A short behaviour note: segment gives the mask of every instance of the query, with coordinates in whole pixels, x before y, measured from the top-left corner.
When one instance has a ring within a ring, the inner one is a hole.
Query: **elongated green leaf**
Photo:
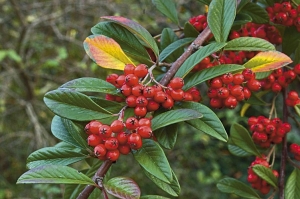
[[[97,104],[100,106],[105,107],[105,108],[107,111],[112,113],[115,114],[119,113],[119,111],[127,104],[123,103],[117,102],[104,99],[99,97],[95,97],[91,96],[90,98]]]
[[[300,117],[300,104],[296,105],[295,104],[294,108],[298,116]]]
[[[54,136],[58,139],[63,141],[71,145],[79,148],[86,149],[85,145],[81,145],[81,143],[78,143],[72,136],[72,135],[65,126],[63,120],[63,119],[58,116],[54,116],[51,125],[51,131]]]
[[[172,0],[152,0],[152,2],[160,12],[170,19],[170,20],[178,25],[179,25],[179,22],[177,12],[176,6],[174,1]]]
[[[225,45],[224,50],[243,51],[262,51],[275,50],[275,49],[274,45],[269,42],[265,40],[260,38],[250,37],[241,37],[232,40],[228,42],[226,46]]]
[[[212,43],[208,45],[200,48],[185,61],[175,75],[177,77],[185,77],[194,67],[197,64],[201,61],[206,57],[219,50],[225,46],[227,44],[225,43]]]
[[[157,140],[161,146],[167,149],[171,149],[173,148],[175,144],[177,139],[178,129],[177,124],[173,124],[159,129],[155,131],[154,130],[154,134],[157,139]]]
[[[300,64],[300,46],[299,44],[295,51],[295,54],[294,63],[298,64],[299,62]]]
[[[170,199],[168,198],[163,196],[153,195],[143,195],[145,196],[141,196],[140,199]]]
[[[179,105],[183,108],[187,108],[192,109],[198,111],[202,113],[203,117],[199,119],[189,120],[186,122],[198,130],[209,135],[218,139],[226,142],[228,138],[228,136],[224,127],[222,123],[216,114],[210,109],[204,105],[199,103],[193,102],[184,102]]]
[[[85,175],[72,168],[67,166],[49,165],[44,165],[42,166],[33,168],[22,175],[21,175],[17,181],[17,184],[40,183],[46,183],[65,184],[78,184],[95,185],[95,184],[92,179]]]
[[[187,37],[191,37],[195,38],[199,35],[199,31],[197,31],[193,25],[191,23],[187,22],[186,22],[184,26],[184,30],[182,31],[184,31],[184,35]]]
[[[246,68],[245,67],[241,65],[233,64],[223,64],[225,65],[220,65],[209,68],[199,71],[195,73],[185,81],[185,84],[183,88],[184,90],[188,90],[190,88],[208,80],[226,73],[233,72],[241,71]]]
[[[149,179],[151,180],[159,187],[164,191],[173,196],[178,196],[180,192],[181,189],[177,178],[174,172],[172,170],[172,179],[169,184],[159,179],[150,173],[146,171],[144,171],[144,172]]]
[[[161,52],[163,50],[172,43],[178,40],[179,39],[178,37],[171,28],[164,28],[162,31],[160,41],[160,48]]]
[[[257,105],[265,106],[267,103],[260,98],[262,97],[259,97],[256,93],[252,93],[251,96],[247,101],[248,104]]]
[[[273,71],[267,71],[265,72],[257,72],[255,73],[256,75],[255,79],[259,79],[257,80],[263,79],[269,76],[272,72]]]
[[[78,143],[84,148],[88,148],[88,145],[86,139],[85,139],[87,135],[86,134],[84,131],[84,126],[82,125],[77,124],[70,120],[62,118],[62,121],[65,127],[69,133],[73,138]]]
[[[231,28],[235,18],[236,12],[236,0],[212,0],[212,1],[209,6],[209,9],[207,19],[208,25],[210,28],[217,42],[226,42]]]
[[[117,177],[110,179],[108,182],[104,183],[104,187],[107,192],[112,195],[118,198],[125,199],[139,199],[140,197],[141,192],[139,187],[136,183],[136,182],[129,178],[125,177]]]
[[[241,11],[242,13],[247,14],[252,18],[252,22],[255,23],[260,23],[258,24],[267,23],[269,22],[269,16],[265,9],[260,6],[259,5],[255,3],[250,2],[244,6]]]
[[[249,153],[250,153],[256,156],[261,156],[260,152],[259,152],[254,143],[253,140],[246,129],[242,126],[236,123],[233,123],[230,129],[230,137],[233,145],[237,146]]]
[[[270,168],[268,168],[262,165],[254,165],[253,167],[253,171],[261,178],[268,182],[268,184],[269,184],[275,188],[277,188],[278,180],[272,172],[272,169]]]
[[[233,24],[233,27],[240,26],[252,21],[252,18],[247,14],[242,13],[238,13],[236,16],[235,20]]]
[[[118,24],[111,22],[105,21],[107,22],[101,22],[96,25],[92,27],[91,32],[94,34],[100,34],[114,39],[121,47],[127,56],[141,63],[150,64],[151,62],[150,58],[145,48],[133,34],[125,28]]]
[[[152,129],[153,131],[168,125],[184,121],[194,119],[203,117],[202,116],[202,114],[197,111],[190,109],[180,109],[176,110],[171,110],[158,115],[152,119]]]
[[[107,114],[106,110],[98,105],[94,102],[87,96],[81,93],[62,90],[55,90],[49,92],[45,94],[44,101],[48,108],[56,114],[62,117],[78,121],[89,121],[97,119],[101,119],[111,117],[111,114]]]
[[[161,180],[169,184],[172,179],[172,175],[170,166],[168,161],[162,149],[156,142],[151,139],[144,139],[143,141],[143,145],[141,149],[133,152],[134,157],[144,170],[150,173]]]
[[[282,52],[286,54],[287,55],[291,55],[296,49],[299,46],[300,42],[300,34],[294,26],[290,27],[288,27],[285,29],[282,41]]]
[[[196,0],[205,5],[209,5],[211,1],[212,0]]]
[[[48,164],[57,165],[65,165],[65,166],[79,161],[84,159],[88,156],[80,152],[80,150],[74,150],[56,147],[46,147],[41,149],[40,149],[30,154],[28,158],[27,159],[27,167],[30,169],[40,166]]]
[[[217,188],[221,191],[227,193],[232,193],[237,195],[243,198],[252,199],[260,199],[259,195],[258,195],[254,189],[244,183],[241,182],[233,178],[224,178],[217,183]]]
[[[159,57],[159,60],[162,61],[164,60],[175,51],[184,46],[190,43],[195,39],[193,38],[185,38],[178,40],[174,42],[165,48],[161,53]]]
[[[228,149],[230,153],[236,156],[241,157],[251,156],[252,154],[245,151],[239,147],[234,145],[232,145],[230,144],[230,140],[229,138],[228,145]]]
[[[103,80],[96,78],[86,77],[81,78],[75,79],[66,83],[59,87],[59,89],[64,90],[64,89],[68,91],[87,92],[97,92],[110,94],[115,95],[119,93],[119,92],[116,88],[116,87],[109,83]]]
[[[247,5],[251,0],[241,0],[239,4],[238,3],[237,11],[235,12],[239,13],[243,7]]]
[[[294,168],[293,172],[290,175],[287,181],[285,188],[285,199],[293,199],[300,198],[300,170],[298,168]]]
[[[159,51],[158,47],[155,41],[149,32],[143,27],[139,24],[133,21],[123,17],[117,16],[103,16],[102,19],[104,19],[112,21],[124,27],[128,30],[134,34],[144,42],[147,46],[147,47],[151,48],[156,56],[157,57],[158,57]]]

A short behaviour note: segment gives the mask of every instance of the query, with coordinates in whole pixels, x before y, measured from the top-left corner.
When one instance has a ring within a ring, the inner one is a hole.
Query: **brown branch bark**
[[[102,184],[102,180],[104,177],[106,173],[109,169],[113,162],[109,160],[105,160],[101,166],[99,168],[95,174],[93,178],[93,181],[98,184],[100,189],[103,190]],[[89,196],[93,191],[96,187],[91,185],[87,185],[82,192],[78,195],[77,199],[87,199]],[[101,182],[98,181],[100,180]]]

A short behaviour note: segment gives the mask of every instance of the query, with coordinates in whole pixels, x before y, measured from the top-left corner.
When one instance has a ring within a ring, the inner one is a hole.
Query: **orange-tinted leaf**
[[[123,70],[126,64],[130,63],[134,64],[132,62],[125,54],[118,43],[112,39],[103,35],[93,35],[88,37],[87,37],[84,42],[84,47],[86,52],[93,61],[94,61],[100,66],[104,68],[108,68],[112,69]]]
[[[293,61],[286,55],[280,52],[276,51],[267,51],[265,52],[261,52],[244,64],[244,67],[247,68],[251,68],[253,72],[264,72],[274,70],[282,67],[287,65]]]

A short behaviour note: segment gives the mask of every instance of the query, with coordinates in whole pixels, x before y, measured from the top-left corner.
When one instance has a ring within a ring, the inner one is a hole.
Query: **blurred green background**
[[[166,27],[177,28],[155,9],[150,0],[50,0],[0,0],[0,41],[0,160],[0,199],[8,198],[62,198],[63,185],[16,185],[15,183],[19,176],[26,171],[26,158],[32,152],[43,147],[54,145],[57,141],[50,132],[50,125],[53,115],[43,103],[43,97],[45,93],[72,79],[86,76],[93,77],[105,78],[109,71],[105,71],[93,63],[86,55],[82,45],[83,40],[90,34],[90,28],[100,21],[100,16],[111,15],[120,15],[137,21],[153,35],[157,35]],[[229,154],[226,143],[221,142],[204,134],[195,133],[193,128],[182,126],[175,148],[166,152],[171,165],[178,177],[182,190],[179,198],[200,198],[204,199],[213,198],[234,198],[236,197],[220,193],[216,188],[216,182],[226,176],[235,177],[245,181],[245,173],[253,158],[238,158]],[[123,157],[113,166],[112,175],[121,175],[130,177],[136,180],[140,186],[143,194],[161,194],[172,198],[155,186],[141,171],[131,156]],[[191,16],[203,14],[204,8],[199,2],[190,0],[176,0],[182,27]],[[219,111],[219,115],[228,130],[230,124],[238,119],[236,110]]]

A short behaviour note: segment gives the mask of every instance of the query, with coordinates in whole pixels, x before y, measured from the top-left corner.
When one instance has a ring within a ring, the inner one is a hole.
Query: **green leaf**
[[[160,49],[163,50],[172,43],[178,40],[178,37],[171,28],[164,28],[162,31],[160,41]]]
[[[275,49],[274,45],[267,41],[263,39],[254,37],[241,37],[232,40],[228,42],[226,46],[225,45],[224,50],[243,51],[262,51],[275,50]]]
[[[140,63],[150,64],[151,60],[145,48],[133,34],[125,28],[118,24],[111,22],[106,22],[101,22],[91,28],[91,32],[94,34],[100,34],[112,38],[119,44],[126,55]]]
[[[248,15],[252,18],[252,22],[255,23],[261,24],[264,23],[268,23],[269,21],[269,16],[265,9],[260,6],[259,5],[255,3],[250,2],[244,6],[241,11],[243,14],[247,14]]]
[[[105,190],[110,194],[118,198],[125,199],[129,198],[132,199],[139,199],[140,197],[141,192],[139,187],[136,183],[136,182],[129,178],[125,177],[116,177],[111,179],[107,182],[104,185]]]
[[[212,1],[209,6],[208,14],[207,19],[208,25],[213,33],[214,37],[217,42],[226,42],[231,28],[235,18],[236,12],[236,0],[212,0]]]
[[[86,138],[87,135],[86,134],[84,131],[84,126],[82,125],[77,124],[70,120],[62,118],[63,125],[64,125],[67,130],[74,140],[76,140],[77,143],[84,148],[88,148],[89,147],[85,138]]]
[[[142,168],[146,171],[150,173],[154,176],[167,183],[169,183],[172,179],[172,174],[170,166],[168,160],[165,155],[163,150],[162,149],[156,142],[151,139],[144,139],[142,148],[137,151],[134,151],[133,154],[135,158]]]
[[[251,1],[252,0],[241,0],[239,4],[238,5],[236,12],[239,13],[243,7]]]
[[[187,22],[186,22],[184,26],[183,32],[184,32],[185,37],[191,37],[196,38],[199,34],[199,33],[191,23]]]
[[[179,25],[179,22],[177,12],[176,6],[174,1],[172,0],[152,0],[152,2],[159,11],[167,17],[173,22]]]
[[[141,196],[140,199],[170,199],[168,198],[163,196],[155,195],[143,195],[145,196]]]
[[[295,55],[294,62],[296,64],[300,63],[300,46],[299,44],[295,51]]]
[[[258,80],[266,78],[273,72],[271,71],[268,71],[264,72],[257,72],[255,73],[256,75],[255,79],[259,79]]]
[[[253,140],[246,129],[242,126],[236,123],[233,123],[230,129],[230,136],[232,143],[232,145],[238,146],[239,147],[245,151],[252,154],[256,156],[261,156],[260,152],[259,152],[254,143]]]
[[[229,138],[228,145],[228,149],[230,153],[236,156],[240,157],[244,157],[251,156],[252,154],[247,152],[239,147],[234,145],[229,144],[231,143],[231,141]]]
[[[210,68],[204,69],[195,73],[185,81],[185,84],[183,88],[184,90],[188,90],[188,89],[201,83],[223,74],[231,72],[236,72],[241,71],[246,68],[245,67],[241,65],[233,64],[221,64],[223,65],[218,65]]]
[[[154,134],[157,140],[161,146],[167,149],[171,149],[173,148],[175,144],[177,139],[178,130],[178,126],[177,124],[173,124],[159,129],[154,132]]]
[[[44,166],[36,167],[26,172],[22,175],[21,175],[17,181],[17,184],[40,183],[46,183],[65,184],[83,184],[96,186],[92,179],[85,175],[72,168],[67,166],[49,165],[42,165]]]
[[[211,1],[212,0],[196,0],[205,5],[209,5]]]
[[[264,166],[262,165],[254,165],[253,167],[253,171],[261,178],[266,181],[272,186],[277,189],[278,180],[272,172],[272,169]]]
[[[252,199],[260,199],[260,197],[253,188],[252,188],[244,183],[241,182],[233,178],[224,178],[217,183],[217,188],[222,192],[228,193],[232,193],[237,195],[243,198]]]
[[[165,126],[169,126],[168,125],[180,122],[193,119],[200,118],[202,117],[202,114],[197,111],[190,109],[179,109],[177,110],[171,110],[163,113],[156,116],[152,119],[152,130],[154,131]]]
[[[296,49],[300,44],[300,32],[298,32],[296,28],[294,26],[292,27],[288,27],[285,29],[282,41],[282,52],[286,54],[287,55],[291,55]]]
[[[262,98],[258,96],[257,93],[252,93],[250,98],[246,101],[248,104],[254,105],[258,105],[263,106],[267,105],[267,103],[261,99]]]
[[[144,172],[149,179],[151,180],[159,187],[164,191],[173,196],[178,196],[180,192],[181,189],[177,178],[174,172],[172,170],[172,179],[169,184],[159,179],[150,173],[146,171],[144,171]]]
[[[116,95],[120,92],[116,89],[116,87],[109,83],[101,79],[88,77],[82,77],[84,78],[80,78],[72,80],[64,84],[59,87],[60,90],[72,91],[83,92],[97,92],[115,95]]]
[[[220,140],[225,142],[228,140],[228,136],[224,127],[222,123],[216,114],[209,108],[202,104],[194,102],[184,102],[179,105],[183,108],[187,108],[192,109],[198,111],[202,113],[203,117],[199,119],[190,120],[186,121],[186,122],[195,128],[203,133],[207,134]]]
[[[180,48],[185,46],[186,45],[190,43],[195,39],[193,38],[185,38],[178,40],[174,42],[165,48],[161,53],[159,57],[159,60],[162,61],[164,60],[174,52]]]
[[[120,16],[103,16],[102,19],[104,19],[112,21],[124,27],[135,35],[144,42],[147,46],[147,47],[151,48],[156,56],[157,57],[158,57],[159,51],[158,47],[155,41],[151,35],[146,29],[136,22]]]
[[[300,104],[298,104],[294,106],[294,108],[298,116],[300,117]]]
[[[63,118],[62,118],[58,116],[54,116],[51,125],[51,131],[54,136],[58,139],[63,141],[69,144],[79,148],[86,149],[86,144],[82,145],[81,142],[77,142],[77,141],[74,137],[73,139],[73,134],[70,133],[64,123]]]
[[[104,99],[100,97],[96,97],[92,96],[90,98],[97,104],[100,106],[105,107],[106,110],[111,113],[115,114],[119,113],[119,111],[127,104],[123,103],[117,102]]]
[[[30,169],[40,166],[48,164],[57,165],[65,165],[65,166],[79,161],[84,159],[88,156],[80,152],[80,150],[74,150],[56,147],[46,147],[41,149],[40,149],[30,154],[28,158],[27,159],[27,167]]]
[[[240,26],[252,21],[252,18],[247,14],[242,13],[238,13],[236,16],[235,20],[233,24],[233,27]]]
[[[101,119],[111,117],[111,114],[107,114],[106,110],[98,105],[94,102],[87,96],[83,94],[78,92],[74,92],[63,90],[55,90],[49,92],[45,94],[44,101],[48,108],[55,113],[55,114],[68,119],[79,121],[89,121],[97,119]]]
[[[285,188],[285,199],[293,199],[300,198],[300,170],[298,168],[294,168],[293,172],[292,172],[287,181]]]
[[[226,45],[226,43],[212,43],[208,45],[200,48],[187,59],[182,65],[176,73],[175,76],[178,77],[185,77],[194,67],[196,65],[206,57],[217,51],[218,51]]]

